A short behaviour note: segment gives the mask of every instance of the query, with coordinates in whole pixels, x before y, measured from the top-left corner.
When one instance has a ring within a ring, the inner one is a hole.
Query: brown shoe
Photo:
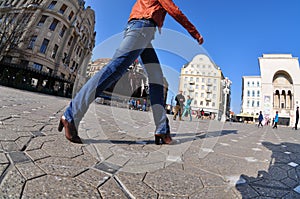
[[[162,144],[169,144],[173,141],[172,140],[170,133],[166,133],[168,134],[155,134],[155,144],[157,145],[161,144],[162,141]]]
[[[82,144],[82,142],[79,136],[78,135],[77,129],[76,128],[74,124],[69,122],[62,116],[59,123],[58,130],[60,133],[64,127],[65,129],[65,137],[70,141],[74,143],[78,143]]]

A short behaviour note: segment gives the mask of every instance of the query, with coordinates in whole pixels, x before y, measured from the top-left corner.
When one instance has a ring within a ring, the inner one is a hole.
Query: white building
[[[242,87],[243,85],[242,92],[242,106],[241,111],[242,113],[246,113],[250,115],[258,115],[261,110],[261,77],[259,76],[243,76],[242,79]]]
[[[295,115],[296,107],[300,105],[300,78],[299,62],[297,57],[294,57],[290,54],[263,54],[263,56],[258,58],[261,73],[261,77],[243,77],[243,96],[242,113],[248,113],[256,115],[261,109],[265,117],[272,119],[278,110],[279,115],[279,124],[284,125],[293,126],[295,121]],[[260,97],[256,96],[251,99],[252,91],[257,92],[259,91]],[[255,88],[255,81],[258,82],[260,78],[260,88]],[[251,101],[248,108],[247,104],[247,100]],[[252,100],[256,101],[252,108]],[[250,99],[248,96],[248,90],[250,90]],[[252,79],[254,82],[254,87],[252,87]],[[254,106],[258,102],[260,106]],[[249,80],[250,84],[248,87],[248,81]]]
[[[224,103],[226,103],[226,115],[229,116],[230,104],[230,82],[226,78],[229,91],[226,95],[228,100],[225,100],[225,95],[223,90],[225,85],[225,79],[220,68],[213,62],[211,61],[209,57],[203,54],[199,54],[194,57],[192,61],[188,63],[181,68],[181,72],[179,86],[179,90],[182,90],[184,96],[190,95],[193,100],[192,105],[192,110],[196,110],[203,109],[207,115],[208,114],[213,113],[216,119],[220,119],[223,114],[224,110]]]

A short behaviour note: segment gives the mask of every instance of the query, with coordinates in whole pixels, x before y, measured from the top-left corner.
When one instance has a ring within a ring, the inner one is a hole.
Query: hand
[[[202,36],[200,36],[197,40],[199,45],[203,44],[204,40]]]

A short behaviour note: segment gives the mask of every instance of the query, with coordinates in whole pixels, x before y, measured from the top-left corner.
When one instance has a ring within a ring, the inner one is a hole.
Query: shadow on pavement
[[[268,142],[261,143],[267,148],[272,151],[271,160],[269,166],[268,171],[258,171],[257,177],[250,177],[245,175],[241,175],[239,180],[236,184],[236,188],[241,194],[245,198],[263,197],[280,198],[300,198],[300,157],[300,145],[293,143],[287,143],[275,144]]]
[[[200,134],[196,134],[196,137],[202,139],[212,137],[218,137],[227,135],[232,134],[238,134],[238,131],[236,130],[222,130],[220,131],[214,131]]]
[[[224,130],[220,131],[205,132],[197,133],[181,133],[177,134],[173,133],[171,135],[174,141],[175,140],[177,141],[172,142],[172,145],[181,144],[186,142],[190,142],[197,139],[203,139],[207,138],[218,137],[230,134],[237,134],[237,130]],[[83,142],[86,144],[107,143],[118,144],[139,145],[154,144],[155,144],[154,139],[152,140],[107,140],[87,139],[83,139]]]

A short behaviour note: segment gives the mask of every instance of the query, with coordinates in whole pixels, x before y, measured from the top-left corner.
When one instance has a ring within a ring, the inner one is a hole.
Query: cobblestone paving
[[[80,125],[79,133],[85,143],[81,145],[71,143],[66,140],[63,134],[57,131],[58,120],[69,101],[68,99],[17,90],[0,86],[0,198],[157,198],[161,199],[172,198],[300,198],[300,144],[300,131],[295,131],[286,127],[280,127],[276,130],[269,127],[258,128],[254,125],[235,123],[224,123],[209,120],[177,121],[170,120],[173,141],[171,145],[155,145],[153,133],[154,127],[151,113],[131,110],[93,103]]]

